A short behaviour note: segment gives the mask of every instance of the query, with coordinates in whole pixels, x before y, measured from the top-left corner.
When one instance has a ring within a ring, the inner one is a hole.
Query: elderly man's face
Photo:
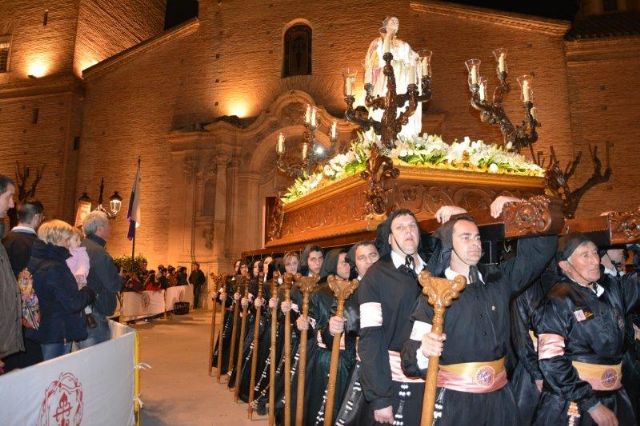
[[[569,265],[584,279],[589,282],[596,282],[601,277],[600,268],[600,259],[596,245],[590,241],[582,244],[575,249],[568,260]]]
[[[7,189],[4,193],[0,194],[0,218],[5,218],[7,211],[15,206],[14,202],[15,186],[11,184],[8,184]]]

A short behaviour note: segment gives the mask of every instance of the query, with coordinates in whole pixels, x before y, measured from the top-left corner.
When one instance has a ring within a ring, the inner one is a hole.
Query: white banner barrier
[[[121,321],[129,321],[137,319],[150,317],[162,314],[166,311],[173,310],[175,303],[180,301],[187,302],[193,307],[194,295],[193,286],[191,284],[184,286],[178,286],[170,287],[166,290],[154,291],[132,292],[122,292],[122,306],[120,310]]]
[[[127,292],[122,292],[123,300],[120,312],[120,321],[127,321],[141,318],[150,317],[165,313],[164,289],[159,291]]]
[[[66,425],[72,426],[83,425],[134,425],[134,359],[135,331],[129,327],[110,321],[112,339],[97,345],[20,370],[0,376],[0,423],[4,426],[15,426],[34,425],[43,426]]]
[[[193,285],[190,284],[185,286],[178,286],[170,287],[166,289],[165,298],[166,310],[170,311],[174,309],[174,304],[177,302],[188,302],[191,308],[193,307],[194,297]]]

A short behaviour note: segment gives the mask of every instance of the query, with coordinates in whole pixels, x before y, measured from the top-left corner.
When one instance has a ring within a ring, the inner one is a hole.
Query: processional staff
[[[214,298],[213,302],[212,319],[211,331],[209,348],[208,365],[208,373],[210,377],[213,366],[213,354],[215,341],[216,325],[216,320],[217,302],[215,298],[217,296],[217,292],[219,281],[223,276],[212,273],[210,275],[211,280],[213,283],[213,290]]]
[[[237,275],[233,284],[234,288],[233,302],[234,306],[231,339],[230,343],[231,345],[229,358],[228,363],[228,374],[231,374],[235,358],[236,342],[237,325],[239,314],[239,304],[241,296],[240,291],[243,286],[246,288],[247,285],[245,276]]]
[[[242,369],[242,364],[244,343],[246,332],[246,325],[248,313],[248,307],[249,287],[247,283],[244,288],[244,293],[241,301],[242,307],[242,316],[240,334],[237,350],[237,360],[235,368],[236,376],[235,375],[234,397],[234,401],[238,403]],[[260,273],[257,280],[262,281],[262,273]]]
[[[290,310],[289,308],[284,315],[284,378],[285,400],[285,411],[284,416],[285,422],[285,426],[290,426],[291,422],[291,350],[291,333]],[[283,285],[284,291],[284,302],[291,304],[290,291],[292,287],[294,278],[293,274],[285,272]]]
[[[217,370],[217,382],[220,383],[221,379],[222,360],[222,356],[224,348],[224,340],[223,338],[225,325],[226,313],[226,308],[225,303],[227,295],[226,294],[226,286],[225,284],[228,277],[226,275],[223,279],[220,293],[221,311],[221,329],[218,335],[218,347]],[[214,301],[214,311],[215,309],[215,299]]]
[[[254,302],[254,306],[256,310],[255,319],[253,338],[253,346],[250,376],[250,382],[248,404],[248,418],[252,420],[254,394],[255,380],[255,376],[257,368],[257,362],[259,346],[259,333],[261,316],[261,312],[263,300],[263,280],[261,276],[259,276],[258,283],[258,289],[257,296]]]
[[[443,278],[438,278],[431,276],[430,272],[422,271],[419,276],[419,281],[423,288],[422,292],[427,297],[428,303],[432,305],[434,309],[434,314],[432,328],[432,332],[439,335],[443,334],[445,310],[466,286],[466,278],[458,274],[453,281]],[[429,356],[428,368],[422,407],[421,426],[431,426],[433,423],[433,419],[437,382],[437,377],[439,366],[439,356]]]
[[[299,357],[297,373],[298,380],[297,385],[296,416],[296,426],[302,426],[303,422],[304,407],[305,374],[306,366],[307,344],[307,329],[303,329],[301,332],[299,347]],[[304,277],[296,273],[296,282],[303,295],[302,316],[306,321],[308,315],[309,305],[309,295],[316,287],[320,277],[316,275],[308,277]]]
[[[277,303],[271,309],[271,337],[270,360],[270,371],[269,394],[269,426],[273,426],[275,423],[275,405],[276,367],[275,368],[276,360],[276,347],[277,325]],[[277,283],[280,278],[280,272],[275,270],[270,286],[272,298],[276,294],[277,288]]]
[[[335,388],[339,357],[340,353],[340,345],[343,333],[333,336],[333,340],[331,354],[330,363],[329,378],[327,386],[327,396],[325,408],[324,423],[325,426],[331,426],[332,422],[334,402],[335,398]],[[335,295],[337,302],[336,316],[341,317],[343,316],[345,300],[349,298],[358,287],[359,281],[355,279],[351,281],[345,280],[330,274],[328,281],[329,286]]]

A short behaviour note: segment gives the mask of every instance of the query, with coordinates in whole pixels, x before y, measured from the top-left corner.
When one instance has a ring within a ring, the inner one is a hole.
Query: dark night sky
[[[507,11],[557,19],[572,20],[578,9],[578,0],[457,0],[449,2]],[[197,15],[198,13],[198,0],[167,0],[166,16],[165,23],[165,29],[169,29]]]

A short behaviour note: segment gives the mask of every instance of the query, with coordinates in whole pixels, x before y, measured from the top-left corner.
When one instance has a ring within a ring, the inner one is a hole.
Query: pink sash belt
[[[410,383],[424,383],[424,380],[420,378],[407,377],[404,373],[401,366],[401,358],[399,352],[392,351],[388,351],[389,357],[390,368],[393,381],[399,382]]]
[[[487,393],[497,391],[507,384],[507,375],[504,366],[504,358],[499,360],[486,362],[476,362],[448,365],[441,365],[437,377],[437,386],[461,392],[472,393]]]

